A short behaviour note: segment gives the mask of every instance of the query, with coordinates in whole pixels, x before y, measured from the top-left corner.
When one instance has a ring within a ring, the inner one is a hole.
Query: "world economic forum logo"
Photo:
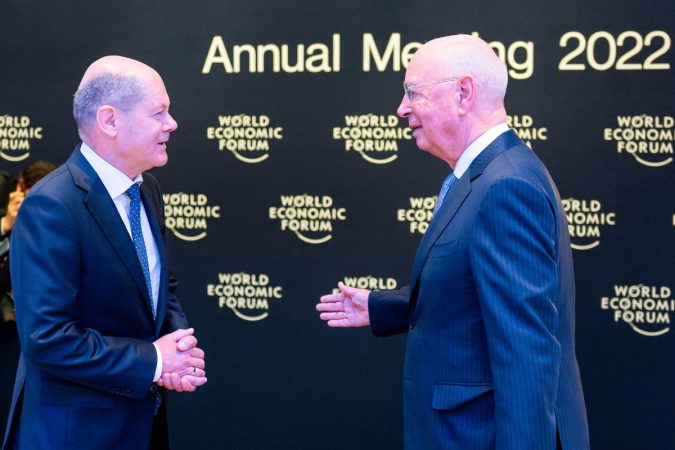
[[[231,152],[239,161],[250,164],[260,163],[268,159],[270,155],[270,144],[274,141],[279,141],[283,139],[283,128],[272,124],[270,118],[266,115],[255,115],[239,114],[235,115],[218,115],[218,126],[207,127],[206,134],[208,140],[214,140],[218,142],[218,149],[222,151],[226,150]]]
[[[377,115],[369,113],[361,115],[344,115],[344,124],[332,128],[333,140],[343,140],[345,151],[358,153],[364,160],[372,164],[388,164],[397,159],[399,141],[411,139],[411,131],[407,126],[399,127],[399,118],[394,115]]]
[[[0,157],[11,162],[19,162],[27,159],[30,155],[32,141],[43,139],[43,129],[39,126],[32,126],[31,118],[27,116],[20,116],[0,115]]]

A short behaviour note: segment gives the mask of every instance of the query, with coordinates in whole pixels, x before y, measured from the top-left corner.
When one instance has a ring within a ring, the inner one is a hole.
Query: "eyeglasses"
[[[429,83],[419,84],[414,84],[410,85],[404,82],[403,85],[404,92],[410,102],[413,102],[420,99],[423,96],[419,89],[424,87],[433,86],[443,83],[454,81],[458,80],[458,78],[452,78],[448,79],[445,79]]]

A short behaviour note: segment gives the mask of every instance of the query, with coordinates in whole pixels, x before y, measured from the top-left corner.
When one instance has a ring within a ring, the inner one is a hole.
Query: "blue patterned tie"
[[[457,180],[457,179],[453,172],[447,176],[442,185],[433,213],[435,215],[445,198],[447,194],[452,188]]]
[[[156,312],[154,306],[148,260],[146,250],[145,244],[142,232],[140,216],[140,198],[139,183],[134,183],[126,192],[130,199],[129,218],[132,238],[138,258],[142,268],[151,304],[153,319],[155,318]]]
[[[126,192],[130,199],[129,219],[132,236],[136,252],[142,267],[147,289],[149,294],[153,316],[153,319],[156,319],[156,313],[153,300],[148,261],[145,244],[142,231],[140,216],[140,196],[139,183],[134,183]],[[153,415],[156,416],[161,405],[163,399],[161,391],[157,388],[154,392],[155,396]]]

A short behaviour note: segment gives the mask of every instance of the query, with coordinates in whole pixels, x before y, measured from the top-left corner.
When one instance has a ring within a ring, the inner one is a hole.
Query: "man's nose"
[[[174,131],[177,129],[178,125],[174,118],[169,114],[168,115],[168,120],[165,124],[164,129],[166,131]]]
[[[411,111],[411,104],[409,100],[405,94],[404,94],[400,103],[397,109],[397,115],[402,118],[407,117],[410,115]]]

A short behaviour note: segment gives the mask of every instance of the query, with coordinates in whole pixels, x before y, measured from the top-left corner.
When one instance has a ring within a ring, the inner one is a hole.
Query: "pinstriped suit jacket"
[[[586,414],[574,344],[574,283],[571,250],[566,221],[557,190],[541,161],[510,129],[498,137],[479,155],[449,193],[430,225],[418,249],[409,286],[398,291],[374,292],[370,294],[369,307],[372,332],[380,336],[408,332],[404,379],[404,448],[422,450],[445,449],[465,450],[492,449],[544,450],[556,448],[556,429],[564,449],[584,450],[589,448]]]

